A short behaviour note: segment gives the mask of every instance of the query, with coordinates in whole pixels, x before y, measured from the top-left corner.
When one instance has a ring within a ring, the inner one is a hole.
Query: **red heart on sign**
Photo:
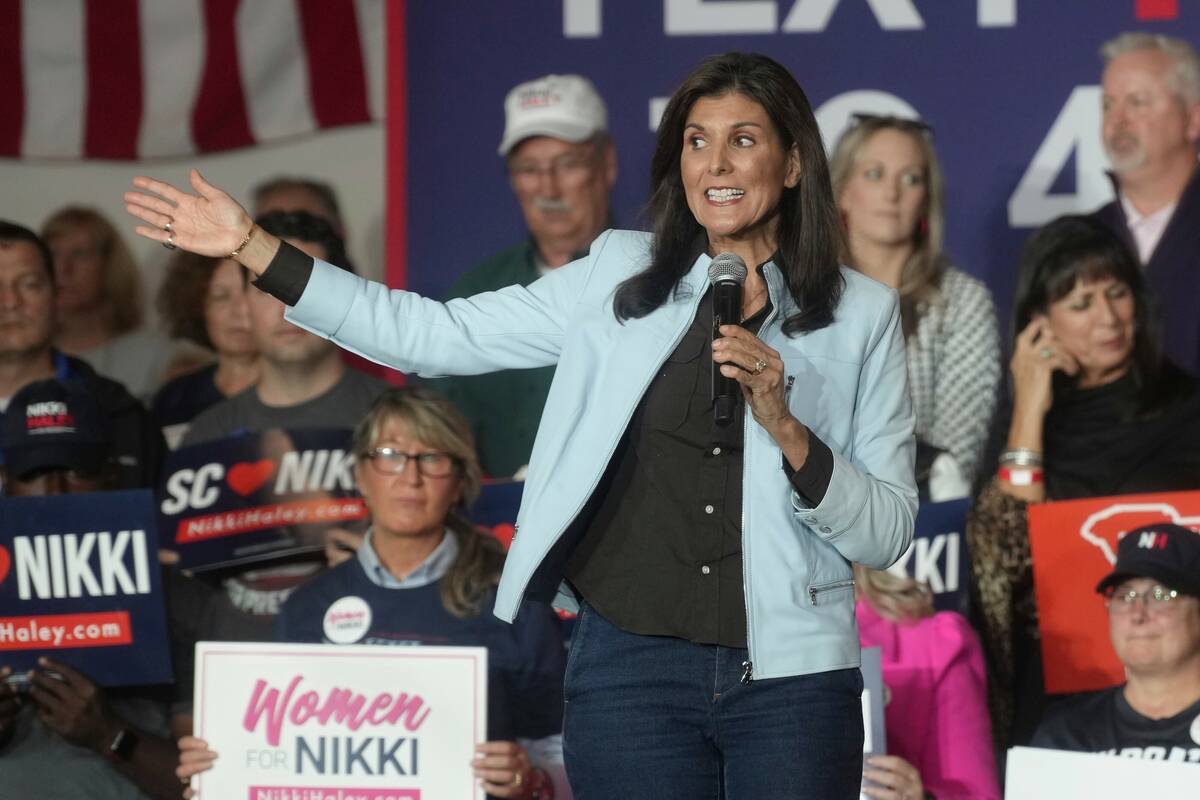
[[[7,549],[0,545],[0,583],[2,583],[6,577],[10,567],[10,557]]]
[[[245,462],[237,464],[230,469],[226,480],[229,486],[238,494],[244,496],[250,495],[265,483],[274,474],[276,466],[273,461],[265,459],[253,463]]]

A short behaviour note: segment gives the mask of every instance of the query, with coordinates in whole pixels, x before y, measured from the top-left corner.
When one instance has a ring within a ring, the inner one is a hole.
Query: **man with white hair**
[[[1200,140],[1200,58],[1190,44],[1178,38],[1131,31],[1110,40],[1100,50],[1106,64],[1103,76],[1103,142],[1111,163],[1116,199],[1095,212],[1095,216],[1123,237],[1145,266],[1148,281],[1161,303],[1165,351],[1181,366],[1193,372],[1200,371],[1200,323],[1194,309],[1195,285],[1200,276],[1200,180],[1197,169],[1197,145]]]
[[[586,254],[592,241],[609,225],[609,194],[617,177],[617,156],[607,132],[606,106],[589,80],[577,75],[549,75],[515,86],[505,100],[505,127],[498,153],[505,158],[511,187],[521,208],[529,236],[473,268],[452,286],[446,299],[472,295],[513,285],[527,285],[550,271]],[[430,381],[431,386],[446,394],[471,422],[484,471],[493,476],[511,476],[527,463],[555,368],[544,367]]]

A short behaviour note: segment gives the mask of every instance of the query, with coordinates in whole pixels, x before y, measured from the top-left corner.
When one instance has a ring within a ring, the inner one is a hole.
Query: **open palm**
[[[172,244],[183,249],[206,256],[224,256],[238,248],[252,224],[252,220],[243,207],[228,194],[205,180],[196,169],[191,169],[188,179],[195,194],[179,190],[170,184],[143,175],[133,178],[134,189],[124,193],[126,208],[130,214],[146,223],[135,228],[136,234],[153,241]]]

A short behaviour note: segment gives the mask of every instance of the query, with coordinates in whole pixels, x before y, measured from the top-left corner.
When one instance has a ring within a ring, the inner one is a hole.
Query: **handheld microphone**
[[[714,340],[720,337],[719,326],[725,324],[740,324],[742,288],[747,276],[747,268],[742,258],[733,253],[726,252],[717,255],[709,266],[708,275],[713,287],[713,315],[712,336]],[[731,422],[741,391],[738,382],[721,374],[718,365],[715,361],[712,368],[712,389],[714,422],[723,427]]]

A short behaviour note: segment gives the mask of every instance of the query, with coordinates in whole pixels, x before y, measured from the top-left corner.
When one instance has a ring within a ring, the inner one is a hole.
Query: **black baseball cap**
[[[1117,558],[1114,570],[1097,584],[1096,591],[1102,593],[1130,578],[1141,577],[1154,579],[1166,587],[1186,594],[1200,596],[1200,533],[1180,525],[1164,522],[1141,527],[1127,533],[1118,543]]]
[[[107,419],[101,412],[96,398],[78,383],[50,379],[27,384],[12,397],[4,417],[3,434],[4,463],[10,477],[20,479],[44,469],[74,469],[91,472],[99,471],[109,459],[111,448],[111,432]]]

